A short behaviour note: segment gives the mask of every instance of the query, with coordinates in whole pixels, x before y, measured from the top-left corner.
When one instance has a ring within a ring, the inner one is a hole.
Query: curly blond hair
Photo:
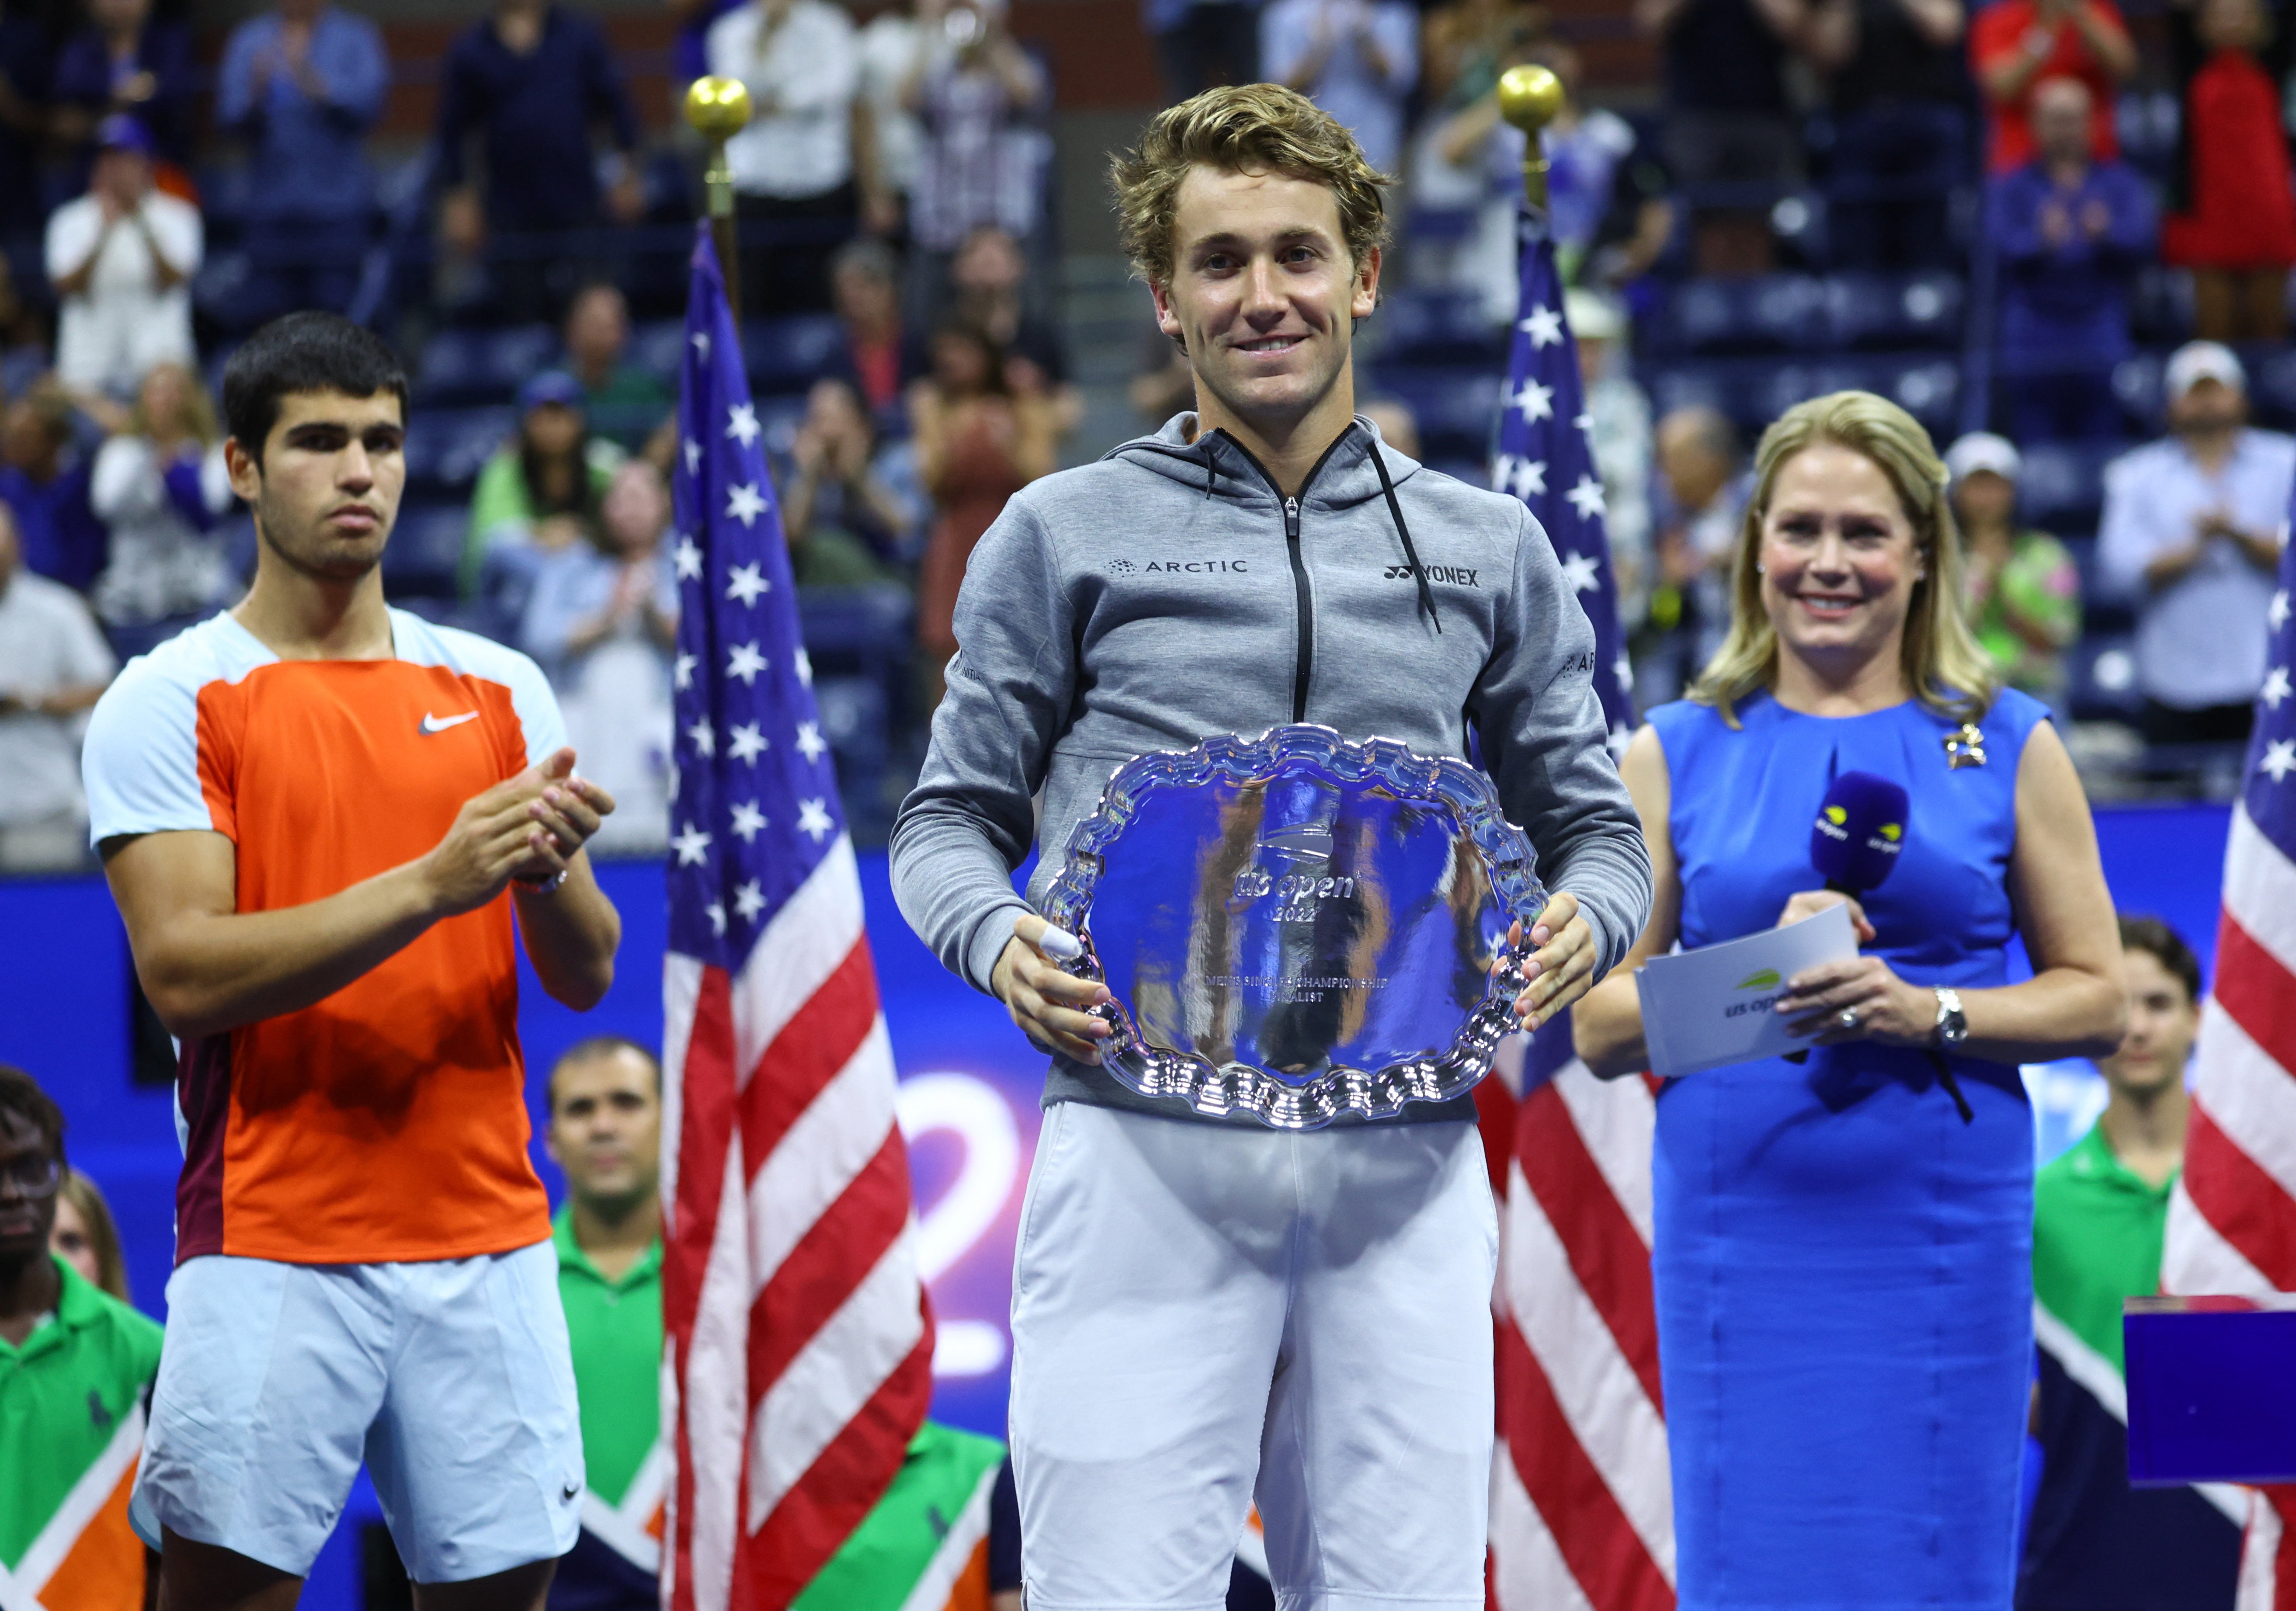
[[[1978,721],[1990,707],[2000,685],[1998,673],[1970,628],[1965,615],[1963,544],[1947,494],[1948,474],[1925,429],[1896,403],[1869,392],[1844,390],[1799,403],[1767,427],[1757,449],[1754,487],[1744,515],[1732,567],[1733,619],[1726,640],[1688,691],[1688,699],[1717,707],[1731,727],[1738,726],[1734,705],[1756,689],[1775,686],[1779,650],[1776,634],[1764,606],[1757,564],[1763,527],[1779,473],[1787,461],[1811,446],[1829,442],[1857,452],[1878,467],[1893,487],[1927,574],[1913,585],[1901,644],[1901,673],[1916,700],[1957,721]]]
[[[1118,210],[1119,240],[1137,276],[1155,285],[1169,284],[1175,264],[1174,229],[1177,193],[1190,168],[1201,165],[1224,173],[1273,173],[1325,184],[1334,192],[1346,248],[1358,267],[1371,251],[1384,245],[1390,234],[1382,190],[1396,181],[1370,166],[1349,131],[1301,94],[1280,86],[1267,83],[1210,89],[1156,115],[1134,149],[1114,157],[1109,172]]]

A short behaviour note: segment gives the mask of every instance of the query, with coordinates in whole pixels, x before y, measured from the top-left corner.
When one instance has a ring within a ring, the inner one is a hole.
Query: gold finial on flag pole
[[[740,317],[738,248],[733,184],[726,156],[726,142],[750,123],[752,100],[744,84],[737,79],[711,76],[695,79],[686,93],[683,110],[685,121],[704,138],[709,153],[704,179],[713,238],[725,282],[729,308],[737,323]]]
[[[1526,201],[1543,214],[1548,204],[1548,163],[1544,155],[1540,139],[1541,131],[1562,110],[1564,92],[1559,78],[1544,65],[1524,64],[1509,68],[1501,77],[1496,89],[1501,117],[1526,134],[1523,176]]]

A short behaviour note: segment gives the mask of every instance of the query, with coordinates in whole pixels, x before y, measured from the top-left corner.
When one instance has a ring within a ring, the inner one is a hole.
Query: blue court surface
[[[999,1006],[948,975],[910,932],[891,901],[884,855],[870,852],[859,861],[883,1008],[902,1082],[899,1113],[909,1141],[920,1213],[921,1247],[940,1329],[934,1413],[958,1427],[1001,1434],[1006,1394],[1008,1277],[1022,1188],[1037,1135],[1042,1065]],[[134,1083],[127,943],[102,879],[0,882],[0,1059],[28,1068],[60,1100],[69,1117],[70,1159],[104,1188],[119,1219],[135,1301],[163,1319],[178,1155],[168,1087]],[[2227,814],[2221,806],[2101,809],[2096,817],[2108,879],[2120,908],[2162,916],[2188,939],[2208,969],[2213,958]],[[660,1033],[660,963],[665,932],[661,869],[656,863],[619,863],[600,869],[626,927],[615,988],[596,1011],[578,1017],[547,1000],[529,973],[522,983],[521,1027],[537,1129],[541,1077],[561,1050],[585,1034],[612,1031],[656,1045]],[[2103,1103],[2101,1084],[2085,1064],[2030,1068],[2040,1153],[2053,1157],[2084,1132]],[[348,1517],[324,1554],[302,1603],[331,1611],[359,1605],[357,1544],[351,1527],[379,1514],[363,1481]],[[537,1143],[535,1160],[555,1198],[563,1187]]]

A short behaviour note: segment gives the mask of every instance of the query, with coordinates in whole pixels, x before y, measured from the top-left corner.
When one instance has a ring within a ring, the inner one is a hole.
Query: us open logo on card
[[[1736,1018],[1754,1013],[1772,1011],[1784,980],[1777,969],[1766,968],[1749,974],[1733,987],[1736,992],[1766,991],[1771,993],[1726,1003],[1724,1011],[1725,1018]]]

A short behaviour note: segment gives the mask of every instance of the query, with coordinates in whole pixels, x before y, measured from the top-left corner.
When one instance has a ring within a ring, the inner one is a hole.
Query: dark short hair
[[[2195,955],[2178,934],[2160,918],[2143,914],[2122,914],[2118,918],[2120,942],[2124,951],[2140,951],[2153,956],[2169,973],[2183,984],[2190,1002],[2197,1005],[2202,994],[2202,973]]]
[[[586,1062],[625,1051],[636,1053],[652,1069],[656,1094],[660,1094],[662,1084],[662,1071],[660,1059],[653,1051],[629,1037],[615,1034],[601,1034],[584,1038],[567,1048],[554,1063],[545,1087],[550,1112],[555,1112],[555,1082],[560,1072],[572,1065]]]
[[[408,384],[403,365],[389,346],[374,334],[339,315],[306,310],[284,315],[260,327],[233,355],[226,367],[222,388],[227,432],[259,463],[268,434],[278,420],[283,398],[290,394],[327,391],[364,398],[386,391],[398,397],[403,423],[407,413]]]
[[[67,1163],[64,1142],[65,1119],[59,1107],[28,1073],[13,1066],[0,1064],[0,1112],[16,1115],[41,1134],[57,1163]]]

